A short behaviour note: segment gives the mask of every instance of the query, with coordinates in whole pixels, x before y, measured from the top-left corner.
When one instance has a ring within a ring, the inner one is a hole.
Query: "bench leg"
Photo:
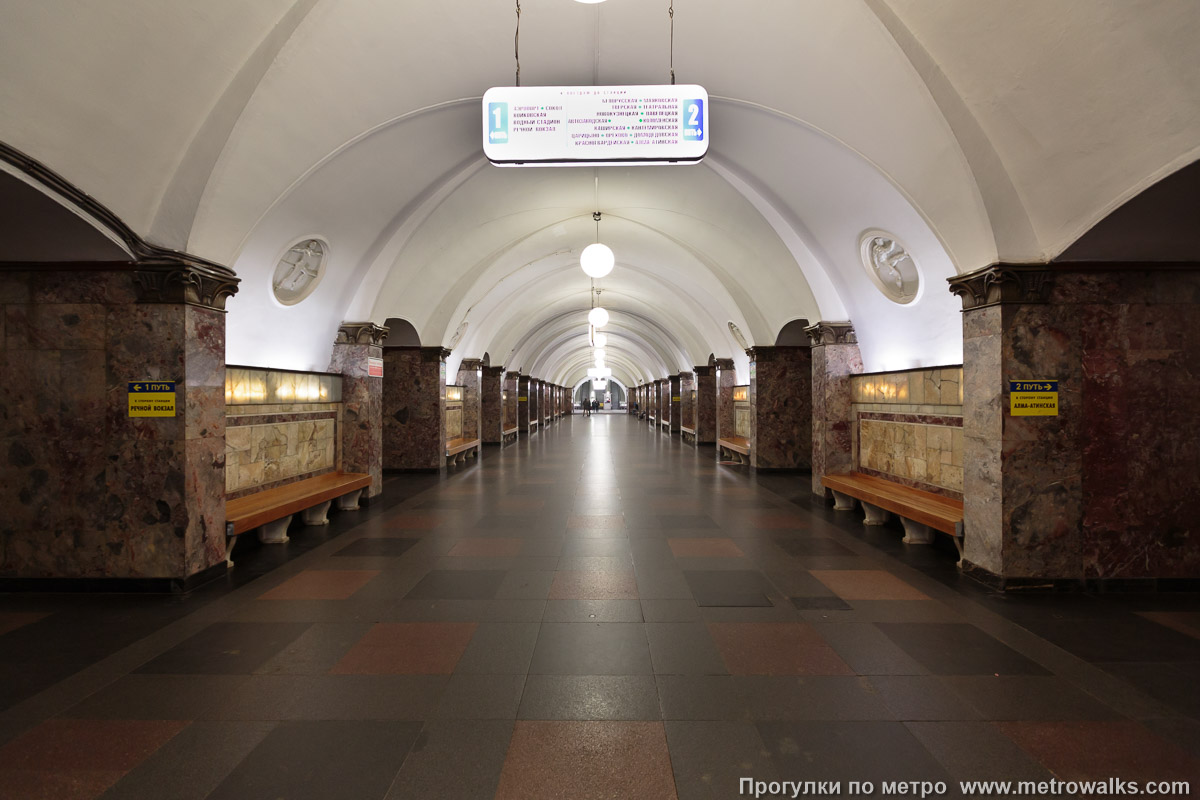
[[[327,514],[332,501],[326,501],[318,505],[307,509],[302,512],[302,521],[305,526],[321,526],[329,524]]]
[[[855,499],[851,496],[835,490],[830,490],[834,499],[834,510],[847,511],[854,510],[855,506]]]
[[[363,489],[359,489],[339,497],[337,501],[339,510],[344,511],[350,511],[359,510],[359,498]]]
[[[906,534],[902,541],[907,544],[931,544],[934,537],[934,532],[926,525],[912,521],[902,517],[901,519]]]
[[[956,535],[952,537],[958,553],[959,557],[957,564],[958,569],[962,569],[964,556],[963,539],[961,535]]]
[[[273,522],[265,524],[258,529],[258,537],[261,543],[266,544],[279,544],[288,542],[287,529],[292,519],[292,515]]]
[[[890,514],[885,510],[862,500],[862,504],[865,514],[864,524],[869,526],[884,525],[888,521]]]
[[[227,568],[233,568],[234,563],[231,559],[231,554],[238,538],[235,534],[234,536],[227,536],[226,555]]]

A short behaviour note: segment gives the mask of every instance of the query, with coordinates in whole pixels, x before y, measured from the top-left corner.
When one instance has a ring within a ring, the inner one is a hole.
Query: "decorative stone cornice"
[[[483,369],[483,364],[481,359],[463,359],[460,363],[460,370],[466,369],[469,370],[476,369],[474,370]]]
[[[733,358],[714,358],[712,366],[714,366],[720,370],[732,370],[735,368]]]
[[[382,346],[389,332],[389,328],[369,322],[343,322],[339,327],[334,344],[350,344]]]
[[[485,374],[503,377],[506,375],[505,368],[503,365],[495,366],[489,366],[485,365],[483,368]]]
[[[435,346],[427,347],[423,346],[419,348],[421,353],[421,361],[429,363],[443,361],[451,355],[451,350],[441,346]]]
[[[755,346],[748,349],[747,354],[751,361],[765,363],[779,360],[787,357],[786,354],[798,351],[809,352],[811,348],[806,345],[776,345],[774,346]]]
[[[964,311],[1003,304],[1039,304],[1047,302],[1053,271],[1042,265],[1020,265],[998,264],[947,279],[950,292],[961,297]]]
[[[166,259],[152,259],[137,263],[135,269],[138,302],[157,304],[185,304],[225,311],[226,300],[236,292],[239,280],[231,270],[214,264],[206,264],[186,257]]]
[[[708,377],[714,375],[714,368],[710,365],[704,365],[702,366],[698,365],[693,367],[693,371],[696,377]]]
[[[813,347],[838,344],[857,344],[857,338],[851,322],[840,322],[820,321],[804,329]]]
[[[519,370],[517,371],[507,371],[504,376],[506,380],[518,380],[521,376]]]

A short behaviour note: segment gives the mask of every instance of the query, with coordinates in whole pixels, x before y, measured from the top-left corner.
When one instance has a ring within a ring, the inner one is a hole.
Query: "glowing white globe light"
[[[597,356],[594,360],[595,366],[602,369],[605,365],[605,360],[603,356]]]
[[[584,249],[580,257],[580,264],[585,273],[592,278],[602,278],[611,272],[615,263],[615,257],[611,249],[602,243],[594,243]]]
[[[593,343],[596,348],[603,348],[607,342],[607,338],[605,334],[601,333],[596,333],[593,337]]]
[[[593,353],[596,359],[604,359],[605,355],[605,348],[597,347],[593,349]]]
[[[589,312],[588,319],[590,324],[595,328],[599,329],[605,327],[609,321],[609,314],[603,307],[596,307]]]

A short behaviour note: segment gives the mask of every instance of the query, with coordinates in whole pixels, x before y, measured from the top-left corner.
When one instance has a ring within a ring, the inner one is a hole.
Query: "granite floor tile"
[[[440,699],[450,679],[444,675],[388,675],[334,674],[304,677],[292,688],[292,702],[286,707],[285,718],[296,720],[364,720],[419,721],[433,718]]]
[[[1107,722],[997,722],[1000,730],[1061,780],[1074,781],[1101,780],[1111,776],[1140,782],[1181,780],[1194,782],[1200,775],[1200,763],[1192,759],[1181,749],[1157,736],[1136,721],[1123,720]]]
[[[772,605],[767,595],[775,590],[761,572],[748,570],[719,571],[709,570],[684,570],[683,573],[690,589],[699,606],[730,607],[767,607]]]
[[[610,572],[590,571],[560,571],[556,573],[549,591],[548,599],[553,600],[584,599],[599,600],[633,600],[639,597],[637,581],[631,571],[627,572],[623,570]]]
[[[660,675],[723,675],[728,674],[723,660],[706,626],[698,622],[679,623],[649,623],[645,626],[655,674]]]
[[[827,537],[812,536],[803,538],[776,538],[771,541],[778,548],[794,558],[803,559],[815,556],[854,556],[855,553],[843,545]]]
[[[515,720],[526,683],[526,675],[474,674],[455,673],[450,679],[442,695],[435,716],[440,719],[481,720]]]
[[[608,675],[651,675],[653,671],[644,625],[628,623],[542,623],[529,674]]]
[[[556,574],[553,570],[515,569],[507,573],[496,593],[496,599],[520,599],[545,600],[548,596]]]
[[[647,568],[638,567],[635,572],[638,592],[638,597],[643,600],[685,600],[694,604],[695,600],[688,582],[682,570],[676,569],[669,569]]]
[[[513,730],[512,721],[473,721],[439,720],[426,725],[417,738],[409,755],[386,796],[386,800],[470,800],[474,798],[491,798],[495,794]]]
[[[758,722],[757,729],[765,746],[781,775],[788,779],[823,781],[872,781],[878,787],[883,781],[940,781],[949,776],[902,723],[891,721],[802,721],[798,722]]]
[[[203,675],[129,674],[117,680],[66,711],[63,716],[75,719],[152,720],[194,720],[202,718],[214,704],[221,702],[250,679],[244,675]]]
[[[223,622],[213,624],[140,667],[136,672],[163,674],[250,674],[294,641],[310,627],[308,623],[261,623]]]
[[[891,639],[875,625],[867,623],[836,623],[813,625],[818,633],[858,675],[923,675],[930,671]]]
[[[416,599],[477,600],[494,598],[508,572],[502,570],[433,570],[426,575],[405,595],[405,599]]]
[[[1048,671],[972,625],[951,623],[877,623],[877,627],[889,638],[931,673],[941,675],[1047,675]]]
[[[403,556],[422,540],[421,539],[390,537],[363,537],[337,551],[333,556],[344,557],[380,557],[395,558]]]
[[[754,675],[733,677],[733,683],[739,702],[752,720],[894,720],[895,716],[868,681],[864,678],[852,676],[818,676],[796,677]]]
[[[898,720],[905,721],[947,721],[980,719],[980,712],[958,695],[942,678],[926,675],[876,675],[868,679],[871,685]]]
[[[375,624],[368,632],[331,670],[331,674],[451,674],[465,651],[477,627],[477,623],[457,622],[400,622]]]
[[[299,637],[256,669],[255,674],[323,674],[333,667],[371,628],[371,624],[366,622],[349,623],[315,623]]]
[[[259,596],[261,600],[341,600],[349,598],[379,574],[379,571],[337,570],[306,570]]]
[[[469,644],[459,660],[454,671],[458,674],[524,674],[529,668],[540,629],[540,623],[482,623],[477,626]]]
[[[705,720],[746,721],[750,719],[748,704],[738,692],[734,678],[729,676],[709,675],[656,675],[656,681],[662,718],[666,720]]]
[[[663,724],[659,722],[601,721],[518,721],[515,726],[495,796],[496,800],[549,800],[569,797],[573,800],[606,800],[610,798],[638,798],[642,800],[673,800],[677,797]],[[612,764],[622,764],[622,769],[614,770]]]
[[[647,623],[656,622],[697,622],[702,620],[701,610],[690,596],[690,591],[687,599],[648,599],[644,595],[640,602],[644,619]]]
[[[747,777],[768,782],[779,780],[781,776],[771,759],[756,728],[748,723],[714,721],[665,722],[678,797],[682,800],[716,800],[741,796],[742,787],[738,781]]]
[[[547,601],[542,622],[621,622],[638,623],[643,622],[642,604],[638,600],[627,599],[623,600],[551,600]]]
[[[853,671],[833,650],[810,625],[800,622],[711,622],[706,625],[722,656],[728,671],[735,675],[850,675]]]
[[[46,612],[0,612],[0,636],[43,619],[50,614]]]
[[[446,555],[460,557],[513,557],[518,555],[522,549],[523,539],[514,537],[471,537],[458,540]]]
[[[743,558],[745,554],[732,539],[728,538],[668,538],[667,543],[676,558],[727,558],[732,559]]]
[[[564,557],[569,556],[619,557],[624,558],[629,557],[631,552],[629,539],[620,538],[592,539],[583,538],[569,538],[563,542],[560,555]]]
[[[421,731],[422,723],[402,722],[322,720],[282,722],[255,748],[209,796],[209,800],[244,800],[248,798],[285,797],[291,800],[327,800],[332,797],[377,798],[386,794]]]
[[[166,743],[114,785],[104,796],[104,800],[204,800],[229,774],[276,726],[276,722],[232,722],[198,721],[190,725]]]
[[[604,515],[572,515],[568,517],[567,524],[568,530],[589,529],[620,529],[625,527],[625,520],[622,514],[606,514]]]
[[[983,719],[994,720],[1107,720],[1118,716],[1113,709],[1058,677],[1029,675],[988,675],[984,676],[946,676],[943,682],[978,711]]]
[[[389,516],[386,523],[387,528],[395,530],[433,530],[438,528],[446,518],[442,515],[423,513],[397,513]]]
[[[993,723],[978,721],[913,721],[905,723],[908,729],[934,757],[949,774],[959,781],[1048,781],[1052,776],[1048,771],[1007,737]]]
[[[839,596],[848,601],[865,600],[925,600],[929,599],[925,594],[888,572],[881,570],[824,570],[812,569],[812,574]]]
[[[525,683],[518,718],[526,720],[659,720],[661,716],[656,685],[653,677],[646,675],[530,675]]]

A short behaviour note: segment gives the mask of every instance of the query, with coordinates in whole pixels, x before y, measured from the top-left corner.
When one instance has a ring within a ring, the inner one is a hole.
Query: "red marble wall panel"
[[[757,469],[800,469],[811,467],[812,443],[812,356],[810,346],[753,347],[749,352],[751,359],[750,399],[751,409],[751,466]]]
[[[435,347],[384,347],[383,410],[383,465],[385,469],[433,471],[443,468],[445,460],[445,350]]]

